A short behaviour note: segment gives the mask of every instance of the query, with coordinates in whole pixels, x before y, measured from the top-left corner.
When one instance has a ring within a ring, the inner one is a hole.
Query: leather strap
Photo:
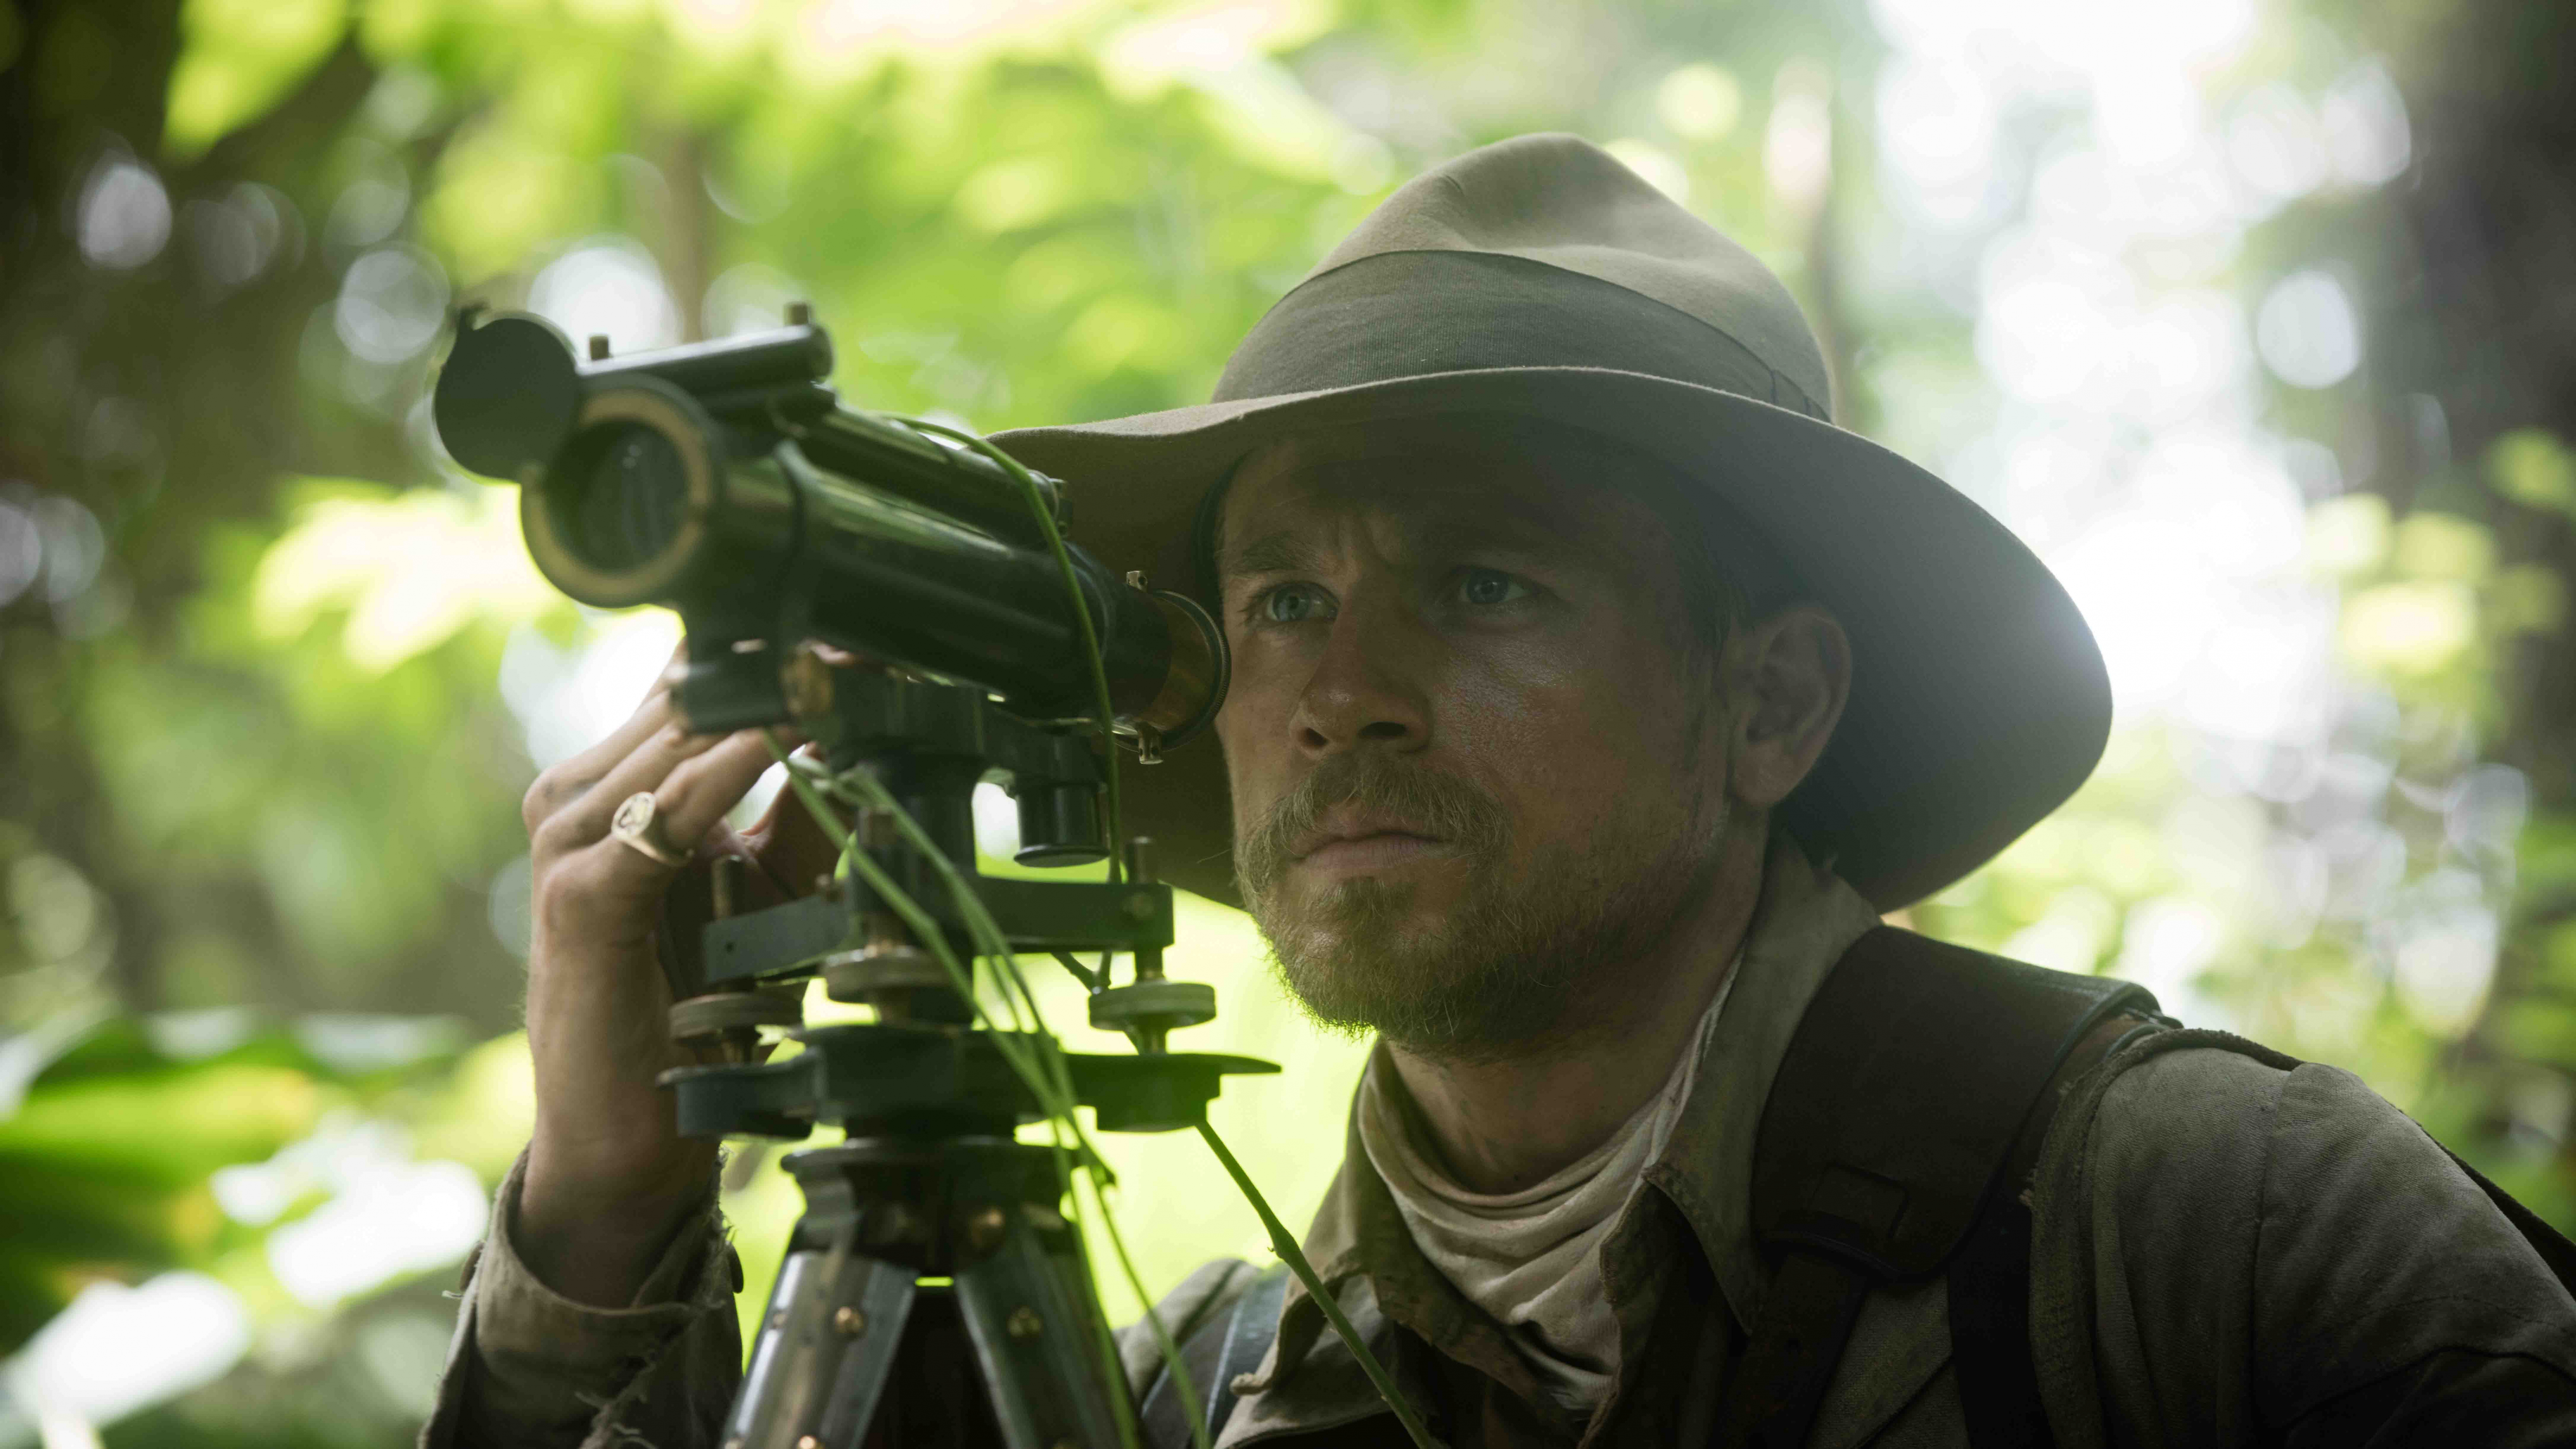
[[[2076,1081],[2139,1035],[2164,1028],[2124,1013],[2098,1023],[2068,1055],[2028,1115],[1972,1229],[1949,1259],[1947,1281],[1952,1363],[1970,1443],[1978,1449],[2049,1449],[2054,1443],[2042,1400],[2030,1344],[2030,1281],[2033,1216],[2028,1191],[2046,1134],[2061,1102]]]
[[[1973,1239],[2009,1273],[2013,1238],[1980,1236],[1981,1211],[1994,1196],[2019,1197],[2011,1166],[2056,1104],[2051,1085],[2071,1080],[2087,1047],[2108,1048],[2122,1033],[2104,1026],[2119,1016],[2153,1017],[2153,998],[2133,984],[2045,971],[1882,926],[1860,937],[1828,975],[1802,1019],[1768,1093],[1756,1143],[1752,1207],[1757,1242],[1779,1263],[1722,1410],[1713,1442],[1723,1449],[1794,1449],[1804,1444],[1864,1300],[1879,1285],[1928,1277]],[[2018,1341],[2028,1370],[2026,1292]],[[2027,1283],[2026,1212],[2019,1275]]]
[[[2035,1101],[2092,1025],[2119,1011],[2154,1012],[2153,997],[2132,983],[2044,970],[1882,925],[1857,939],[1817,988],[1766,1095],[1756,1142],[1751,1209],[1756,1240],[1775,1253],[1801,1243],[1846,1258],[1886,1279],[1918,1279],[1937,1271],[1966,1233]]]
[[[1719,1413],[1714,1443],[1744,1449],[1796,1449],[1803,1444],[1862,1304],[1878,1280],[1871,1272],[1844,1258],[1810,1249],[1788,1252],[1767,1289],[1749,1347]]]

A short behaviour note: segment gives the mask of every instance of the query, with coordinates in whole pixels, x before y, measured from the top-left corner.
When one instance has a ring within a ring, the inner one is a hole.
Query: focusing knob
[[[879,993],[928,989],[951,990],[952,982],[935,956],[907,944],[885,943],[825,956],[819,963],[829,999],[846,1003],[871,1002]]]
[[[1216,1016],[1214,988],[1206,983],[1165,979],[1106,988],[1089,996],[1089,1019],[1094,1028],[1122,1031],[1138,1028],[1169,1030],[1206,1023]]]
[[[758,1043],[758,1032],[764,1028],[790,1029],[802,1025],[802,1003],[796,996],[768,989],[720,991],[678,1001],[669,1010],[669,1036],[678,1044],[709,1049],[732,1061],[750,1061]]]

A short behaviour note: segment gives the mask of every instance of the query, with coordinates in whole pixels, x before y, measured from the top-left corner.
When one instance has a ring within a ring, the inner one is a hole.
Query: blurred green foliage
[[[1996,174],[1970,220],[1928,214],[1891,178],[1926,135],[1881,120],[1902,6],[1357,0],[732,4],[699,0],[55,0],[0,8],[0,856],[1,1350],[32,1356],[87,1288],[212,1280],[240,1305],[246,1349],[107,1418],[111,1445],[390,1444],[408,1437],[443,1354],[449,1262],[362,1262],[343,1287],[289,1263],[400,1183],[497,1182],[530,1122],[525,1041],[514,1033],[527,885],[516,796],[583,722],[621,714],[660,628],[583,613],[545,591],[518,550],[507,492],[456,475],[418,405],[453,304],[537,305],[624,348],[764,325],[788,299],[810,300],[842,345],[836,384],[863,405],[999,428],[1200,401],[1237,337],[1393,184],[1433,158],[1525,129],[1580,130],[1743,241],[1787,278],[1827,338],[1845,416],[2007,511],[2017,488],[1988,445],[2044,410],[2013,389],[1977,300],[1979,250],[2048,202],[2038,176],[2086,135],[2083,107],[2042,88],[1979,122]],[[2328,709],[2306,742],[2228,737],[2154,710],[2130,712],[2086,790],[1992,866],[1912,913],[1926,930],[2059,966],[2142,975],[2177,1009],[2355,1069],[2560,1222],[2576,1221],[2576,1181],[2563,1158],[2576,1048],[2576,819],[2525,674],[2564,653],[2565,536],[2576,502],[2565,420],[2532,410],[2429,452],[2417,389],[2373,333],[2369,368],[2314,387],[2248,373],[2206,412],[2301,452],[2299,546],[2265,584],[2315,602]],[[1292,1220],[1311,1208],[1336,1160],[1359,1044],[1315,1034],[1278,991],[1241,916],[1193,902],[1173,969],[1218,984],[1226,1013],[1193,1043],[1285,1062],[1220,1102],[1218,1121]],[[2149,290],[2220,299],[2243,335],[2287,274],[2324,266],[2373,300],[2404,289],[2397,221],[2375,184],[2318,184],[2199,238],[2147,237],[2127,257]],[[2240,150],[2257,105],[2363,105],[2371,55],[2419,52],[2323,7],[2253,10],[2253,34],[2195,76],[2213,126]],[[1253,1219],[1187,1138],[1110,1139],[1139,1268],[1164,1285],[1212,1253],[1259,1254]],[[773,1268],[794,1195],[766,1153],[728,1172],[729,1208],[755,1285]],[[411,1229],[454,1259],[472,1235],[446,1219]]]

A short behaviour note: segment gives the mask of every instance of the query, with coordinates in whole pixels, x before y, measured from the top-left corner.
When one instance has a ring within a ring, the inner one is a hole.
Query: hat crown
[[[1611,284],[1675,310],[1721,334],[1804,398],[1776,400],[1823,417],[1829,404],[1829,373],[1815,335],[1786,287],[1760,260],[1593,144],[1569,133],[1525,135],[1479,148],[1419,176],[1390,195],[1281,301],[1282,309],[1317,280],[1369,259],[1405,253],[1464,253],[1520,259]],[[1275,338],[1256,328],[1230,364],[1218,398],[1236,395],[1236,375],[1270,370],[1251,354]],[[1593,358],[1565,360],[1598,366]]]

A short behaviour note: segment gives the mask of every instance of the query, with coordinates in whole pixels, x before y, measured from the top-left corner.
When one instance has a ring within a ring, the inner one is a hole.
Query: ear
[[[1740,802],[1765,811],[1778,804],[1806,777],[1825,748],[1848,700],[1851,668],[1849,640],[1835,616],[1815,605],[1798,605],[1737,631],[1726,647],[1724,669],[1731,739],[1729,789]]]

